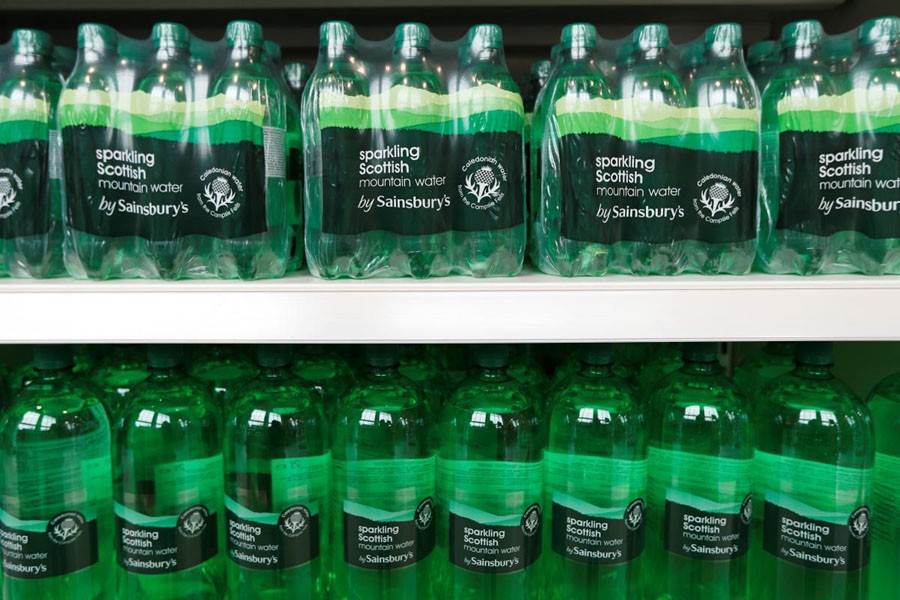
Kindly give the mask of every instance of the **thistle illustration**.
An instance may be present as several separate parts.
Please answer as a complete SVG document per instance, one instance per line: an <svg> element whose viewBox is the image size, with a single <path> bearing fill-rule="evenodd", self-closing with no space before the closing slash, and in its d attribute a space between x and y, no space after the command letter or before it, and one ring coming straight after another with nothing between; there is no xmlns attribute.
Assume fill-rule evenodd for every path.
<svg viewBox="0 0 900 600"><path fill-rule="evenodd" d="M233 204L235 196L227 179L223 177L218 177L204 187L204 196L207 202L211 204L216 212L227 206Z"/></svg>
<svg viewBox="0 0 900 600"><path fill-rule="evenodd" d="M710 217L714 217L721 212L725 212L734 206L735 200L732 194L724 184L720 183L715 183L701 193L701 203L710 213Z"/></svg>
<svg viewBox="0 0 900 600"><path fill-rule="evenodd" d="M486 199L498 197L500 188L500 182L495 176L491 168L487 166L484 166L473 173L470 173L466 178L465 187L468 193L475 197L476 201L480 203Z"/></svg>
<svg viewBox="0 0 900 600"><path fill-rule="evenodd" d="M530 512L526 518L524 526L527 534L531 534L535 532L539 524L539 518L538 514L536 510Z"/></svg>
<svg viewBox="0 0 900 600"><path fill-rule="evenodd" d="M868 514L865 512L861 512L854 520L851 526L856 534L859 538L864 537L868 530L869 524Z"/></svg>
<svg viewBox="0 0 900 600"><path fill-rule="evenodd" d="M9 178L4 176L0 180L0 211L13 204L16 197L16 192Z"/></svg>
<svg viewBox="0 0 900 600"><path fill-rule="evenodd" d="M427 528L431 521L432 517L432 509L430 504L426 504L422 509L420 513L417 518L420 528L423 529Z"/></svg>
<svg viewBox="0 0 900 600"><path fill-rule="evenodd" d="M284 526L287 531L292 534L296 534L302 531L306 525L306 518L299 511L291 514L285 522Z"/></svg>
<svg viewBox="0 0 900 600"><path fill-rule="evenodd" d="M200 531L204 525L205 522L202 516L199 512L193 512L187 519L184 524L184 529L190 534L194 534Z"/></svg>
<svg viewBox="0 0 900 600"><path fill-rule="evenodd" d="M643 517L643 513L641 505L636 505L627 518L628 522L632 529L637 528L640 524Z"/></svg>
<svg viewBox="0 0 900 600"><path fill-rule="evenodd" d="M63 521L54 527L54 534L62 541L67 541L75 537L78 533L80 528L77 522L73 518L69 517L64 519Z"/></svg>

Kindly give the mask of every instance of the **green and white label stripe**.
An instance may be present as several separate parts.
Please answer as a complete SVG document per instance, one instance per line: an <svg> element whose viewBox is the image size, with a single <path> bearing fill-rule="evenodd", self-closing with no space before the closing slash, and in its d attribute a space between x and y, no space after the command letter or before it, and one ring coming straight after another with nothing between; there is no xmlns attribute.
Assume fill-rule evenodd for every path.
<svg viewBox="0 0 900 600"><path fill-rule="evenodd" d="M754 151L758 148L759 130L759 111L755 109L742 109L722 105L710 107L675 107L638 98L621 99L585 98L564 96L555 103L553 117L559 136L594 134L612 135L626 141L642 141L691 149L709 149L721 152L735 152Z"/></svg>
<svg viewBox="0 0 900 600"><path fill-rule="evenodd" d="M33 139L46 140L49 134L50 105L47 101L34 97L27 97L20 99L12 99L6 96L0 96L0 144L14 143L25 140Z"/></svg>
<svg viewBox="0 0 900 600"><path fill-rule="evenodd" d="M262 127L266 124L266 105L257 101L240 101L221 94L201 100L182 102L158 98L141 91L120 93L92 90L65 90L61 98L58 113L60 127L95 126L116 129L129 134L205 143L233 143L244 141L262 144Z"/></svg>
<svg viewBox="0 0 900 600"><path fill-rule="evenodd" d="M824 520L831 520L839 517L846 523L847 516L855 509L867 503L873 480L873 469L842 467L821 462L801 459L757 451L754 462L754 470L757 475L757 492L766 495L764 499L809 517Z"/></svg>
<svg viewBox="0 0 900 600"><path fill-rule="evenodd" d="M544 451L545 485L552 491L554 499L578 497L611 506L622 506L622 512L631 501L645 493L647 477L647 460L627 460ZM578 507L564 502L558 502L583 514L594 515ZM619 512L616 518L621 518L623 513ZM592 506L585 502L585 507Z"/></svg>
<svg viewBox="0 0 900 600"><path fill-rule="evenodd" d="M520 512L503 515L497 515L474 507L465 503L451 500L448 504L449 512L476 522L482 525L489 526L516 526L521 522L525 505Z"/></svg>
<svg viewBox="0 0 900 600"><path fill-rule="evenodd" d="M5 511L0 508L0 522L6 528L29 532L45 534L50 519L44 520L20 519ZM75 506L68 510L79 512L89 521L97 518L97 510L93 505L86 506ZM54 513L51 518L56 516Z"/></svg>
<svg viewBox="0 0 900 600"><path fill-rule="evenodd" d="M552 502L577 512L584 516L607 519L622 519L627 509L627 504L621 506L610 508L605 508L564 493L554 490L552 494Z"/></svg>
<svg viewBox="0 0 900 600"><path fill-rule="evenodd" d="M679 489L669 488L666 492L666 500L685 506L691 507L697 510L709 513L728 514L735 514L740 512L742 504L746 494L737 501L718 502L704 497L689 493Z"/></svg>
<svg viewBox="0 0 900 600"><path fill-rule="evenodd" d="M413 129L449 133L465 133L469 131L521 131L524 126L524 106L520 95L489 84L483 84L475 87L448 94L440 94L406 86L395 86L386 92L369 96L341 94L330 90L320 90L318 94L319 127L323 129L331 127L362 129L394 130ZM474 127L470 120L481 115L485 118L480 128Z"/></svg>
<svg viewBox="0 0 900 600"><path fill-rule="evenodd" d="M685 503L699 509L714 511L714 507L719 507L724 512L737 512L741 504L753 487L752 473L753 461L749 459L738 459L687 452L667 450L651 447L648 452L651 493L654 498L664 498L681 503L677 498L704 498L705 506L698 506L696 502ZM724 510L736 506L735 510Z"/></svg>
<svg viewBox="0 0 900 600"><path fill-rule="evenodd" d="M821 96L817 98L789 97L780 100L777 107L780 131L827 132L854 133L872 132L877 133L900 133L900 94L884 90L875 90L855 89L840 95Z"/></svg>
<svg viewBox="0 0 900 600"><path fill-rule="evenodd" d="M176 527L178 523L179 515L150 516L129 508L117 502L113 505L116 516L134 525L145 527L168 528L172 528Z"/></svg>
<svg viewBox="0 0 900 600"><path fill-rule="evenodd" d="M343 503L343 512L355 516L378 522L386 523L397 522L407 522L414 520L416 509L415 505L409 509L397 511L389 511L359 503L346 500Z"/></svg>
<svg viewBox="0 0 900 600"><path fill-rule="evenodd" d="M277 525L280 517L280 513L265 513L253 511L245 507L231 497L226 495L224 501L225 507L233 513L238 518L256 523L270 525ZM312 516L319 513L318 503L312 502L304 504Z"/></svg>

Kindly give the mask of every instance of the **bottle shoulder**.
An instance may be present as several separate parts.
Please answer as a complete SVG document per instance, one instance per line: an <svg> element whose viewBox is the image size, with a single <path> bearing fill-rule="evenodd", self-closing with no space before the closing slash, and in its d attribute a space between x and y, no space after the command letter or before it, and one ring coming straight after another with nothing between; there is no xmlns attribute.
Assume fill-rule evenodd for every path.
<svg viewBox="0 0 900 600"><path fill-rule="evenodd" d="M760 414L797 414L802 419L804 414L823 413L835 415L862 415L868 417L868 409L843 382L833 377L823 378L810 378L799 376L793 372L780 376L771 382L760 392L756 410Z"/></svg>
<svg viewBox="0 0 900 600"><path fill-rule="evenodd" d="M3 429L6 434L14 436L31 432L47 432L48 437L70 437L101 429L109 430L110 426L109 420L98 393L90 384L71 379L50 383L37 381L32 383L17 394L3 416Z"/></svg>

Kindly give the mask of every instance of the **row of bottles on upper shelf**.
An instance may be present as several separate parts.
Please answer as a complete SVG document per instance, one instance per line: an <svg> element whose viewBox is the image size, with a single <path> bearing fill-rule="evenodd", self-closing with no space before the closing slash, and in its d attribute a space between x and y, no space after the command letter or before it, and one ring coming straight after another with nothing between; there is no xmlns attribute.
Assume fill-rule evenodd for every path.
<svg viewBox="0 0 900 600"><path fill-rule="evenodd" d="M524 87L525 101L506 65L501 28L478 24L454 43L436 40L422 23L402 23L388 41L363 40L349 23L333 21L321 25L318 63L305 86L301 67L293 67L293 87L278 66L278 48L264 43L262 27L246 20L230 23L223 42L204 42L174 22L156 24L150 41L130 39L101 24L81 25L75 66L65 85L51 66L52 44L45 33L18 29L0 54L0 118L0 271L18 277L73 276L95 278L270 278L300 267L304 253L312 273L323 278L469 275L484 277L518 275L529 247L534 265L553 275L658 274L835 273L900 274L900 17L868 20L852 32L828 37L818 21L799 21L783 27L775 61L753 50L756 83L745 63L739 24L714 24L696 41L672 45L666 25L644 25L622 40L605 40L588 23L566 25L547 65Z"/></svg>
<svg viewBox="0 0 900 600"><path fill-rule="evenodd" d="M409 600L436 598L547 599L630 598L895 598L900 550L896 422L900 416L900 374L880 384L865 404L832 375L830 343L797 343L794 362L788 345L775 344L740 366L733 383L725 375L714 343L673 346L587 344L567 353L548 346L544 355L558 365L552 385L530 356L501 345L474 346L471 361L456 348L375 346L347 348L351 362L323 348L303 347L295 360L289 346L259 346L254 366L241 348L201 347L186 368L182 347L149 346L146 363L127 347L108 348L94 367L64 346L36 347L34 363L15 372L18 390L0 419L0 530L4 598L315 598Z"/></svg>

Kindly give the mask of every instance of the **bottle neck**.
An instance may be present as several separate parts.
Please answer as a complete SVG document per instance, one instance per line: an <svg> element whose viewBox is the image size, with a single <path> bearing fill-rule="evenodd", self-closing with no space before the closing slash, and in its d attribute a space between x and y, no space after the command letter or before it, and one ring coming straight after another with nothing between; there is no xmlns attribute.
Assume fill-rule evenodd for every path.
<svg viewBox="0 0 900 600"><path fill-rule="evenodd" d="M508 380L508 366L496 367L488 367L478 366L478 376L482 381L491 382L499 382Z"/></svg>
<svg viewBox="0 0 900 600"><path fill-rule="evenodd" d="M372 365L366 365L366 374L370 379L381 380L391 379L399 376L399 365L382 366Z"/></svg>
<svg viewBox="0 0 900 600"><path fill-rule="evenodd" d="M49 369L34 369L35 375L35 381L51 382L61 380L68 379L74 376L74 366L68 366L68 367Z"/></svg>
<svg viewBox="0 0 900 600"><path fill-rule="evenodd" d="M155 57L158 62L165 62L169 61L178 62L187 62L189 59L189 50L182 48L169 46L167 47L160 47L156 49Z"/></svg>
<svg viewBox="0 0 900 600"><path fill-rule="evenodd" d="M636 52L634 56L636 63L653 63L660 64L664 63L666 59L667 51L665 48L656 47Z"/></svg>
<svg viewBox="0 0 900 600"><path fill-rule="evenodd" d="M831 372L831 367L827 365L813 365L802 363L795 363L794 375L807 379L822 380L831 379L833 376Z"/></svg>
<svg viewBox="0 0 900 600"><path fill-rule="evenodd" d="M259 373L261 377L271 379L287 377L291 372L290 365L286 365L282 366L260 366Z"/></svg>
<svg viewBox="0 0 900 600"><path fill-rule="evenodd" d="M708 63L721 63L736 64L742 56L742 50L739 48L728 47L719 49L711 48L706 52L706 58Z"/></svg>
<svg viewBox="0 0 900 600"><path fill-rule="evenodd" d="M50 62L49 58L45 55L31 52L15 53L14 64L22 66L30 66L34 65L49 66Z"/></svg>
<svg viewBox="0 0 900 600"><path fill-rule="evenodd" d="M716 375L722 372L722 367L718 362L694 361L685 359L683 364L682 371L689 374L703 376Z"/></svg>
<svg viewBox="0 0 900 600"><path fill-rule="evenodd" d="M594 57L595 49L596 48L587 46L572 46L561 53L562 62L584 61L589 60Z"/></svg>
<svg viewBox="0 0 900 600"><path fill-rule="evenodd" d="M900 49L900 43L896 43L889 40L886 40L859 47L859 55L862 60L871 57L878 57L889 56L893 54L897 54Z"/></svg>
<svg viewBox="0 0 900 600"><path fill-rule="evenodd" d="M613 376L612 364L602 365L595 365L582 362L581 364L580 375L590 378L607 378Z"/></svg>
<svg viewBox="0 0 900 600"><path fill-rule="evenodd" d="M230 47L229 52L230 60L237 61L248 61L259 62L261 59L262 52L259 47L247 45L237 45Z"/></svg>
<svg viewBox="0 0 900 600"><path fill-rule="evenodd" d="M817 59L820 48L816 45L795 45L797 46L788 47L783 50L782 55L784 63L792 63L811 62Z"/></svg>
<svg viewBox="0 0 900 600"><path fill-rule="evenodd" d="M149 367L150 377L154 379L159 380L178 378L184 375L185 370L183 364L170 367Z"/></svg>
<svg viewBox="0 0 900 600"><path fill-rule="evenodd" d="M396 57L405 60L423 60L427 57L429 53L427 49L415 46L400 46L395 51Z"/></svg>
<svg viewBox="0 0 900 600"><path fill-rule="evenodd" d="M470 58L470 62L476 64L502 65L504 61L504 57L503 53L500 49L492 48L484 48L472 52Z"/></svg>

